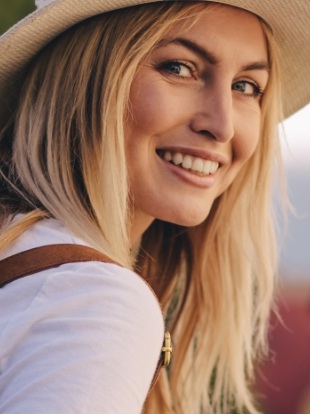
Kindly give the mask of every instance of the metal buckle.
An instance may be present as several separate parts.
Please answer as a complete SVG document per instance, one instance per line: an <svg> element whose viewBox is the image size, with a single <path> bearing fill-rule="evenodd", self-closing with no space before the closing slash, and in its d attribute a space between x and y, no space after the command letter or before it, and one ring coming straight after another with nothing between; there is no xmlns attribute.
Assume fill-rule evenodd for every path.
<svg viewBox="0 0 310 414"><path fill-rule="evenodd" d="M164 352L164 357L163 366L167 367L170 364L171 356L173 352L173 346L171 340L171 336L169 332L167 331L165 331L164 339L164 343L162 349L163 354Z"/></svg>

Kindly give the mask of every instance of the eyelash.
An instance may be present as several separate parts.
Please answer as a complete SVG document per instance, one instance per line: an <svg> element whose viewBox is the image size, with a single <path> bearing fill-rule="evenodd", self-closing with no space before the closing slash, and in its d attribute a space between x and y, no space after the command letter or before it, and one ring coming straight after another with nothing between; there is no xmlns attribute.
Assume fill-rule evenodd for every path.
<svg viewBox="0 0 310 414"><path fill-rule="evenodd" d="M171 60L160 63L157 67L159 71L168 73L171 76L178 77L176 78L186 79L184 80L191 78L195 72L196 72L196 68L192 65L187 62L176 60ZM169 69L169 65L171 68L171 65L173 65L186 68L190 73L192 76L185 76L175 73Z"/></svg>
<svg viewBox="0 0 310 414"><path fill-rule="evenodd" d="M157 69L162 72L168 73L168 75L187 80L191 79L196 71L195 66L183 61L175 60L169 60L161 63L157 65ZM255 82L247 80L240 80L232 84L232 91L234 85L241 83L251 85L254 89L253 93L248 94L243 92L243 96L251 98L252 97L260 99L264 93L264 90ZM168 67L172 65L181 67L182 66L189 70L191 76L185 76L178 74L174 72Z"/></svg>
<svg viewBox="0 0 310 414"><path fill-rule="evenodd" d="M254 89L253 93L247 94L248 93L244 93L245 97L249 97L260 98L264 94L264 90L255 82L247 80L240 80L238 81L233 83L232 87L233 86L239 83L247 84L253 87ZM236 90L238 93L238 90L232 88L232 90Z"/></svg>

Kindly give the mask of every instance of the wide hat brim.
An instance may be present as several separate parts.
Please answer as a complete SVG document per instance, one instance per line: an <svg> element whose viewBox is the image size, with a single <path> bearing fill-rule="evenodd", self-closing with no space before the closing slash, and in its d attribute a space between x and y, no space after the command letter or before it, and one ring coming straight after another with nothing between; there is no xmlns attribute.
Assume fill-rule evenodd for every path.
<svg viewBox="0 0 310 414"><path fill-rule="evenodd" d="M40 0L44 5L14 26L0 38L0 127L7 118L13 102L17 99L24 70L31 59L48 43L59 34L75 24L92 16L116 9L158 1L156 0L48 0ZM310 4L308 0L218 0L215 2L242 8L258 15L270 26L279 45L282 76L283 106L285 118L287 117L307 104L310 100Z"/></svg>

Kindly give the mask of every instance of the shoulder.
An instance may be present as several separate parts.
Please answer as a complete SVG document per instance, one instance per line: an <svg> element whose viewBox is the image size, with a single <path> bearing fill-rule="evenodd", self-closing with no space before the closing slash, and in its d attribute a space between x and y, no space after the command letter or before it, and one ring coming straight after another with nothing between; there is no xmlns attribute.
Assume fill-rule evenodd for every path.
<svg viewBox="0 0 310 414"><path fill-rule="evenodd" d="M106 412L136 414L140 413L147 394L159 359L164 333L163 318L157 301L148 287L136 274L115 265L100 263L84 263L82 264L68 264L12 283L10 294L11 302L2 308L5 310L0 319L0 350L1 375L0 382L2 393L0 400L0 412L2 404L9 404L12 413L23 412L69 413L74 412L83 414ZM31 295L8 314L7 310L22 297L28 279L38 279L37 284L33 286ZM25 385L28 390L24 396Z"/></svg>
<svg viewBox="0 0 310 414"><path fill-rule="evenodd" d="M15 310L25 308L29 309L38 306L48 308L56 303L70 306L71 302L78 303L79 309L83 309L82 305L88 303L87 308L90 312L97 307L105 307L108 302L110 307L123 307L127 306L131 313L143 309L151 318L162 319L161 310L157 298L148 284L138 275L132 271L115 264L96 261L88 261L86 262L70 262L33 274L10 283L0 290L1 304L8 299L11 305L7 303L10 315ZM2 252L2 258L31 249L38 247L63 244L88 246L85 242L74 235L55 220L43 220L22 234L7 251ZM31 260L36 261L35 257Z"/></svg>
<svg viewBox="0 0 310 414"><path fill-rule="evenodd" d="M81 263L69 263L31 275L11 283L0 290L0 358L2 375L0 381L4 399L0 401L12 400L20 412L35 412L42 409L35 395L42 395L51 409L44 412L94 412L136 413L140 412L150 384L159 356L162 343L164 330L162 313L156 297L146 283L134 272L116 265L94 261ZM27 394L27 398L18 399L22 394L22 389L35 372L35 380L30 384L36 390ZM27 245L26 240L29 235L25 235L25 241L16 248ZM61 242L69 242L64 232ZM16 368L23 365L23 371ZM68 411L64 411L64 401ZM79 411L82 403L85 407Z"/></svg>

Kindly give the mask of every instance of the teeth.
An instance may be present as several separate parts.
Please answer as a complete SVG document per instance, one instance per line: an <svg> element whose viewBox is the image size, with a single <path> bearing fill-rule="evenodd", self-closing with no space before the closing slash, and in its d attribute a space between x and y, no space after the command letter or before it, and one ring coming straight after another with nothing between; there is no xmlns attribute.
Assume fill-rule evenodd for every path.
<svg viewBox="0 0 310 414"><path fill-rule="evenodd" d="M177 152L172 155L172 161L175 165L179 165L182 164L183 159L183 155L182 154Z"/></svg>
<svg viewBox="0 0 310 414"><path fill-rule="evenodd" d="M163 157L166 161L170 162L187 170L191 170L193 172L198 173L202 175L209 175L215 173L219 167L219 164L220 163L208 160L204 160L198 157L194 157L189 155L185 155L179 152L173 153L170 151L164 151Z"/></svg>
<svg viewBox="0 0 310 414"><path fill-rule="evenodd" d="M215 173L218 167L218 163L214 162L210 163L213 165L211 165L210 174L211 174Z"/></svg>
<svg viewBox="0 0 310 414"><path fill-rule="evenodd" d="M203 160L199 158L195 158L192 164L191 170L196 171L200 173L204 172L203 171L204 162Z"/></svg>
<svg viewBox="0 0 310 414"><path fill-rule="evenodd" d="M192 157L188 155L183 156L182 167L186 169L191 169L192 167Z"/></svg>
<svg viewBox="0 0 310 414"><path fill-rule="evenodd" d="M213 164L217 164L210 161L206 161L204 165L203 172L204 174L209 175L211 173Z"/></svg>
<svg viewBox="0 0 310 414"><path fill-rule="evenodd" d="M169 162L172 160L172 156L170 151L165 151L164 155L164 159Z"/></svg>

